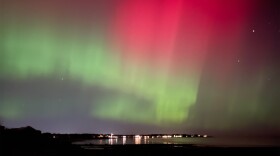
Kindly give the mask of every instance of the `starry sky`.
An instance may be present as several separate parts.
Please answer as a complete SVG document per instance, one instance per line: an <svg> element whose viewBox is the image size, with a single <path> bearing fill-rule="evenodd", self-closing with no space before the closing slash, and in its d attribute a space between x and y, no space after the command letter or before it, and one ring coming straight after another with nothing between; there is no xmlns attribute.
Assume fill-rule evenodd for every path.
<svg viewBox="0 0 280 156"><path fill-rule="evenodd" d="M70 133L180 133L241 134L261 134L276 135L280 130L280 120L279 116L280 104L280 70L280 6L279 2L271 0L264 1L258 0L106 0L81 0L77 1L59 0L15 0L11 1L3 0L0 4L0 123L8 127L32 126L45 132Z"/></svg>

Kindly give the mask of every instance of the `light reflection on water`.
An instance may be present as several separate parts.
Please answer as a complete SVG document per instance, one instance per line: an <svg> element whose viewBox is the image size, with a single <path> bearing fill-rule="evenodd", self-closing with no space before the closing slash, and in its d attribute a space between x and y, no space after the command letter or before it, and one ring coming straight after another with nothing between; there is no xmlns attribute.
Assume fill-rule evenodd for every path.
<svg viewBox="0 0 280 156"><path fill-rule="evenodd" d="M123 140L123 145L127 144L126 143L126 138L121 139Z"/></svg>
<svg viewBox="0 0 280 156"><path fill-rule="evenodd" d="M98 139L88 140L77 142L72 143L74 144L83 145L87 144L104 145L116 145L137 144L191 144L201 146L230 146L247 147L268 146L278 146L280 145L280 141L279 139L275 140L271 139L260 139L256 138L252 139L244 138L119 138L115 139Z"/></svg>

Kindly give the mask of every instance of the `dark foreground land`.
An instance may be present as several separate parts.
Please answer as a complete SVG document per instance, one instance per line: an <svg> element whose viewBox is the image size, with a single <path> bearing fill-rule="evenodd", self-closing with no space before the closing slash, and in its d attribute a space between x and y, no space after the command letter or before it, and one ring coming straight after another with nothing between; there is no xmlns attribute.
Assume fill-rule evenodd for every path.
<svg viewBox="0 0 280 156"><path fill-rule="evenodd" d="M260 155L273 155L280 156L280 150L279 146L271 147L205 147L201 147L193 145L154 144L155 145L79 145L75 145L71 144L71 140L65 138L55 138L50 134L43 134L39 131L34 129L31 127L24 127L26 128L12 129L2 129L0 132L0 156L14 156L33 155L49 156L66 155L90 156L97 155L142 155L140 156L149 155L216 155L253 155L251 156Z"/></svg>

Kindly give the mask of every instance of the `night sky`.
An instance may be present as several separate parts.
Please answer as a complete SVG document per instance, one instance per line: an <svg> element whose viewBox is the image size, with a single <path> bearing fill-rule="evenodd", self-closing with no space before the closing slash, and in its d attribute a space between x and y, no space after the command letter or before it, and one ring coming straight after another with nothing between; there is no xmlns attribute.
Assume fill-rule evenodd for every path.
<svg viewBox="0 0 280 156"><path fill-rule="evenodd" d="M72 133L183 133L238 134L255 134L278 135L280 131L280 69L280 2L276 0L124 0L81 0L77 1L59 0L0 0L0 123L7 127L32 126L45 132Z"/></svg>

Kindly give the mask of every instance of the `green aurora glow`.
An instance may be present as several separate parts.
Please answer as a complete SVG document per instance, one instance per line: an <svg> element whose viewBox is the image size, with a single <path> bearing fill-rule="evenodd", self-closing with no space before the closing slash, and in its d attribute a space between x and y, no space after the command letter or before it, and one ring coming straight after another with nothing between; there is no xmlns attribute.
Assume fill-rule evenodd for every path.
<svg viewBox="0 0 280 156"><path fill-rule="evenodd" d="M67 37L63 35L59 36L48 28L29 26L20 26L20 28L11 26L6 26L4 30L5 39L2 43L1 49L1 66L0 71L4 77L12 77L18 79L24 79L40 77L52 77L59 75L65 79L77 80L84 83L87 87L97 85L111 89L116 89L122 92L126 92L135 94L145 99L151 104L145 109L139 110L144 104L135 104L134 100L127 97L108 97L105 101L101 101L92 107L92 115L103 118L108 118L155 124L180 123L188 118L188 108L195 103L198 84L198 74L188 75L183 75L171 78L166 72L155 71L144 67L122 64L121 58L114 53L108 53L114 49L107 48L105 44L102 40L102 35L95 35L99 33L93 33L86 41L77 35L67 34ZM13 115L21 114L20 109L13 109ZM8 117L10 113L4 113L4 117ZM138 110L136 112L130 110Z"/></svg>

